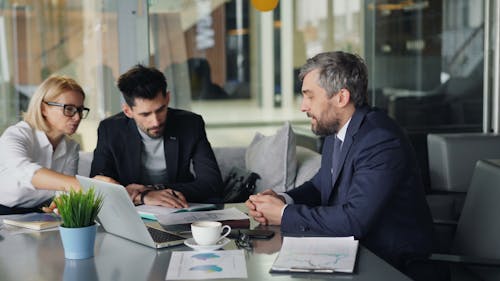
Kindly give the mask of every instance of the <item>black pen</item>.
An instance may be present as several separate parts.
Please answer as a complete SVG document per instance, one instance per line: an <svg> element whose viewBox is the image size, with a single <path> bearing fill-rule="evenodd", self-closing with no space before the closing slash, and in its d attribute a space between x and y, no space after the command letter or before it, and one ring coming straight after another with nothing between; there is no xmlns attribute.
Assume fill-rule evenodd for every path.
<svg viewBox="0 0 500 281"><path fill-rule="evenodd" d="M179 196L177 195L175 190L171 189L172 190L172 194L175 198L179 199ZM176 213L186 211L190 211L188 210L179 210L181 211L177 211ZM189 204L188 206L185 208L189 208ZM186 204L187 206L187 203Z"/></svg>
<svg viewBox="0 0 500 281"><path fill-rule="evenodd" d="M179 198L176 193L176 191L172 189L172 195L177 198Z"/></svg>

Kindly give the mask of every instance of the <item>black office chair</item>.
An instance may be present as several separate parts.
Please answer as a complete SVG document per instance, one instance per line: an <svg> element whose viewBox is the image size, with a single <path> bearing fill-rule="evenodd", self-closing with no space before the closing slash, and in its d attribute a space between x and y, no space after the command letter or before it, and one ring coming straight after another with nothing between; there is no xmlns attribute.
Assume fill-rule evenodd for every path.
<svg viewBox="0 0 500 281"><path fill-rule="evenodd" d="M418 264L435 265L434 269L439 269L435 276L439 275L439 279L433 280L500 280L500 159L495 160L480 160L476 164L460 218L458 222L450 252L432 254L428 260L413 260L407 266L418 268Z"/></svg>
<svg viewBox="0 0 500 281"><path fill-rule="evenodd" d="M429 134L427 137L429 172L430 180L430 192L427 196L427 200L434 220L441 223L436 225L435 229L437 233L436 237L437 241L436 246L436 250L449 251L454 235L454 229L448 226L448 222L456 224L462 211L466 195L470 185L474 169L477 161L481 159L500 158L500 134L472 133L455 133L453 134Z"/></svg>

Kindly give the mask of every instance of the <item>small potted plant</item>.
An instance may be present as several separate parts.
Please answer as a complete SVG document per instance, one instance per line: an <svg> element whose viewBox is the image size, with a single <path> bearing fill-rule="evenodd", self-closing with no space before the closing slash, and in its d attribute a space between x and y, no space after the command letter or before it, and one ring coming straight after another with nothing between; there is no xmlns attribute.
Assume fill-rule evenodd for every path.
<svg viewBox="0 0 500 281"><path fill-rule="evenodd" d="M87 192L71 190L70 192L62 194L54 200L62 220L62 224L59 229L64 249L66 259L85 259L94 256L94 246L97 227L95 220L102 206L103 198L101 194L96 194L92 187Z"/></svg>

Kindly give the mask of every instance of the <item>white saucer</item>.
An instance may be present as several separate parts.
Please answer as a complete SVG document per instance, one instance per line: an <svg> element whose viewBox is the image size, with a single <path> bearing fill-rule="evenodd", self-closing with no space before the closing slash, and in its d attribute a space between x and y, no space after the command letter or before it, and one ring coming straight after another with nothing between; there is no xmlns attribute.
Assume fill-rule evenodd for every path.
<svg viewBox="0 0 500 281"><path fill-rule="evenodd" d="M197 251L211 251L216 250L224 246L230 242L231 240L227 238L224 238L219 241L214 245L198 245L193 238L189 238L184 241L184 244L189 247Z"/></svg>

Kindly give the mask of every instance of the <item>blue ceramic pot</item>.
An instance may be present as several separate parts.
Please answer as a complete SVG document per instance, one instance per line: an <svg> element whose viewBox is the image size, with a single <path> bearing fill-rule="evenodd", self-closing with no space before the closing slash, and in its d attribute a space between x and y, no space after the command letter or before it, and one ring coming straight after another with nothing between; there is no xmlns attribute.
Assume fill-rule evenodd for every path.
<svg viewBox="0 0 500 281"><path fill-rule="evenodd" d="M66 259L86 259L94 256L94 248L95 240L97 229L97 225L95 224L87 227L77 228L68 228L61 226L59 227L60 233Z"/></svg>

